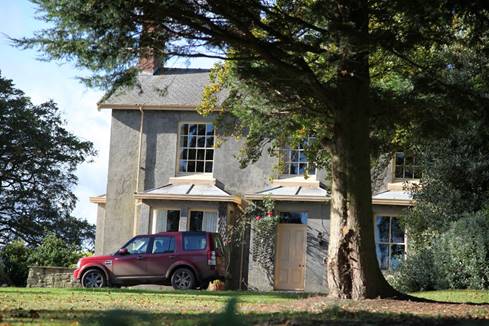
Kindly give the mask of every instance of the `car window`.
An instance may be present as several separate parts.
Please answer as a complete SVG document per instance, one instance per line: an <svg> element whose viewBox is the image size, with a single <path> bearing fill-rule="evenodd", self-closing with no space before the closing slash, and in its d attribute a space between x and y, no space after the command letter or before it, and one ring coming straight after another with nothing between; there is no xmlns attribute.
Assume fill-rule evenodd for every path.
<svg viewBox="0 0 489 326"><path fill-rule="evenodd" d="M171 236L161 236L159 237L155 237L154 239L152 251L153 254L170 253L175 251L175 238Z"/></svg>
<svg viewBox="0 0 489 326"><path fill-rule="evenodd" d="M134 239L129 243L127 244L125 248L127 249L129 254L139 254L146 253L149 242L149 237L139 237Z"/></svg>
<svg viewBox="0 0 489 326"><path fill-rule="evenodd" d="M206 248L207 246L207 239L206 234L185 234L183 237L183 244L184 250L188 251L195 250L202 250Z"/></svg>

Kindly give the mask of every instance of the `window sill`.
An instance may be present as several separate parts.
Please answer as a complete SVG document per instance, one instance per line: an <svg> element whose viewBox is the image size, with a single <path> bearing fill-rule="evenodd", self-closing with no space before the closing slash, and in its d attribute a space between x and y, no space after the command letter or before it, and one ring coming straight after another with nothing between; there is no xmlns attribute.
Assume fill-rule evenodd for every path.
<svg viewBox="0 0 489 326"><path fill-rule="evenodd" d="M307 179L303 176L283 176L278 179L276 179L272 180L272 185L275 186L290 186L288 187L294 186L298 186L312 188L316 188L320 186L320 182L317 180L315 175L310 175Z"/></svg>
<svg viewBox="0 0 489 326"><path fill-rule="evenodd" d="M392 183L388 183L387 188L390 191L408 191L412 188L414 187L418 187L420 183L420 179L394 179Z"/></svg>
<svg viewBox="0 0 489 326"><path fill-rule="evenodd" d="M195 173L197 174L183 175L182 175L174 177L170 177L169 179L169 183L172 184L188 184L193 183L191 184L208 185L215 185L216 181L216 179L214 178L212 173Z"/></svg>

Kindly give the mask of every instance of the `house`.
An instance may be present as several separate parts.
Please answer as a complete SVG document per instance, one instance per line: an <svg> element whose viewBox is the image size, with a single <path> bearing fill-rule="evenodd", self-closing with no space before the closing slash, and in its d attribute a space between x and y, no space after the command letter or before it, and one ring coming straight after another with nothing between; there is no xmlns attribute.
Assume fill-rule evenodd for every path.
<svg viewBox="0 0 489 326"><path fill-rule="evenodd" d="M112 110L108 178L106 194L89 199L97 205L96 254L115 252L128 239L137 234L163 231L188 230L222 231L227 224L233 222L246 202L272 198L284 223L278 229L275 264L272 275L254 261L248 245L239 252L233 253L234 279L238 284L261 290L292 290L316 292L326 290L324 262L327 252L330 207L328 190L324 187L327 171L313 169L305 156L301 147L284 149L284 171L276 174L277 158L265 154L255 163L241 170L234 156L239 151L240 142L234 138L223 137L220 146L215 146L220 133L213 125L213 116L201 116L196 111L203 87L209 82L209 71L197 69L167 69L148 64L138 78L140 86L120 89L98 104L98 108ZM406 239L396 218L402 209L413 203L409 194L403 191L403 181L418 178L418 170L413 157L398 153L379 177L380 187L373 199L377 250L380 266L387 270L394 268L406 249ZM306 170L310 173L308 178L303 177Z"/></svg>

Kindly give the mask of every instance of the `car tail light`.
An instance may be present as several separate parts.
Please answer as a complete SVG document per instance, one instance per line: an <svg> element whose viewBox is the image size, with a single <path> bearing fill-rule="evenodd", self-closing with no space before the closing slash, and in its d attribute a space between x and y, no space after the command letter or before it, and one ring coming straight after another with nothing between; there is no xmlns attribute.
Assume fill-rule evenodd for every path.
<svg viewBox="0 0 489 326"><path fill-rule="evenodd" d="M213 266L217 265L216 264L216 252L213 250L208 250L208 265Z"/></svg>

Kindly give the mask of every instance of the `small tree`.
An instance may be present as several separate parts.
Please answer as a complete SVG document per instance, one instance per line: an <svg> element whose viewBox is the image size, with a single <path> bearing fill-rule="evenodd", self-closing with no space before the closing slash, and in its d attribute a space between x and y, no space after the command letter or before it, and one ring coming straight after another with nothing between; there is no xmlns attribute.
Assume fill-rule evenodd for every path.
<svg viewBox="0 0 489 326"><path fill-rule="evenodd" d="M3 266L3 270L7 279L7 283L12 285L19 286L25 286L28 274L29 266L29 258L32 251L21 241L14 241L9 244L3 247L0 251L0 262Z"/></svg>
<svg viewBox="0 0 489 326"><path fill-rule="evenodd" d="M39 266L56 266L69 267L76 263L78 259L82 257L83 253L79 247L64 241L53 233L51 233L45 237L42 243L33 250L29 258L29 264Z"/></svg>

